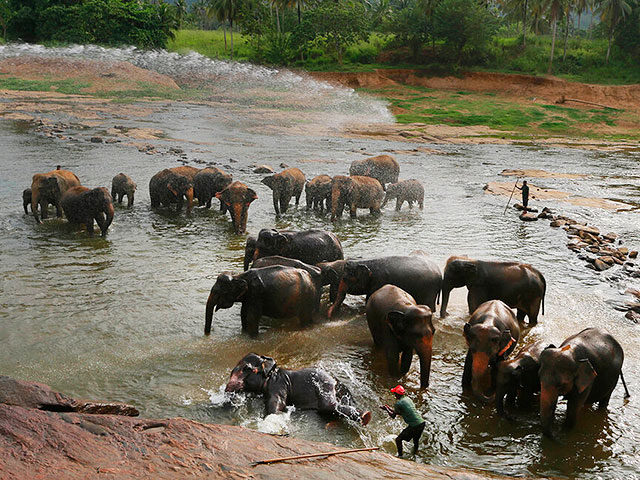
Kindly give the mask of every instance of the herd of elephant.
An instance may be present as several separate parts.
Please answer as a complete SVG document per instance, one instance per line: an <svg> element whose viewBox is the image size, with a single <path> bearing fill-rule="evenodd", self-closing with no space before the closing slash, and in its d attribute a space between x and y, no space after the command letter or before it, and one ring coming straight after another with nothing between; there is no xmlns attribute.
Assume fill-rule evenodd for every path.
<svg viewBox="0 0 640 480"><path fill-rule="evenodd" d="M507 358L515 351L526 318L530 327L536 324L541 307L544 315L545 277L530 264L474 260L464 257L449 257L442 275L440 267L423 252L365 260L345 260L341 243L335 234L321 230L285 231L262 229L257 237L247 238L243 273L221 273L212 287L206 304L205 334L210 334L214 312L240 301L242 330L256 337L262 315L274 318L298 318L303 326L310 324L319 313L323 286L329 286L329 319L337 313L347 294L366 295L366 318L375 345L384 351L390 375L397 379L409 372L414 352L419 356L421 388L428 388L435 331L432 317L441 294L440 318L446 317L451 289L467 286L470 317L461 331L469 347L462 376L462 385L484 401L494 402L499 413L505 415L504 400L530 406L534 395L540 393L540 418L544 434L550 435L556 404L561 395L568 399L566 426L574 425L580 408L596 403L604 410L622 373L623 351L618 342L608 333L591 327L566 339L559 347L538 342L524 346L514 358ZM405 201L423 206L424 189L417 180L398 181L399 165L391 156L382 155L352 162L349 177L320 175L307 182L301 170L292 167L264 178L263 183L272 189L275 213L285 213L292 197L298 202L305 188L308 208L331 210L332 220L340 216L346 206L354 218L358 208L367 208L376 215L390 198L397 198L397 211ZM269 413L284 409L287 404L339 413L366 424L372 415L357 408L346 388L318 369L292 371L276 368L274 359L249 353L233 370L227 389L265 392ZM58 218L64 212L69 222L84 225L92 235L94 219L105 236L114 216L113 200L121 203L125 194L132 207L137 184L122 172L113 178L111 194L105 187L85 188L74 173L58 168L50 172L34 175L31 187L23 192L24 211L30 203L36 221L46 218L49 204L55 205ZM249 206L257 197L256 192L220 169L183 166L163 170L150 178L149 189L152 207L175 205L179 212L186 198L189 213L196 197L200 205L210 209L213 196L219 199L221 212L229 211L236 234L245 233Z"/></svg>
<svg viewBox="0 0 640 480"><path fill-rule="evenodd" d="M306 193L307 209L331 211L332 220L341 216L346 206L354 218L358 208L368 208L372 214L379 214L383 206L391 199L396 198L396 211L406 200L411 208L415 202L423 209L424 190L420 182L414 179L398 182L399 166L396 160L387 154L352 162L349 176L337 176L319 175L307 182L304 174L299 168L287 168L281 172L263 178L262 182L273 191L273 203L276 214L285 213L293 197L298 206L303 189ZM38 207L43 219L47 218L47 209L50 204L55 206L58 218L64 212L69 222L85 225L89 234L93 233L94 219L104 237L114 217L113 200L121 203L126 194L129 208L133 205L136 183L127 175L120 173L113 178L111 194L103 187L92 189L82 186L76 174L59 167L48 173L33 175L31 188L23 190L23 204L26 215L30 203L35 220L39 223ZM212 166L201 169L189 166L181 166L162 170L154 175L149 181L149 191L152 207L169 207L175 203L177 212L181 210L186 199L188 213L192 211L194 199L203 207L210 208L213 197L219 198L222 213L229 211L235 234L245 233L249 206L258 197L255 191L242 182L233 180L232 175Z"/></svg>
<svg viewBox="0 0 640 480"><path fill-rule="evenodd" d="M348 294L366 296L366 318L374 343L386 356L389 374L396 379L408 373L415 351L420 361L420 388L428 388L435 328L432 317L441 294L440 319L446 316L451 289L467 286L467 302L471 316L462 330L468 349L462 376L462 386L484 401L494 402L499 414L506 416L504 401L525 408L531 405L535 394L540 394L540 416L543 432L550 436L557 400L564 395L568 402L565 425L573 426L581 407L595 403L604 410L619 379L622 375L623 349L610 334L595 328L588 328L568 338L558 347L537 342L523 346L515 356L509 357L517 348L522 329L536 325L546 292L546 282L543 274L530 265L516 262L481 261L462 257L449 257L443 272L423 251L365 260L345 260L341 243L334 234L323 230L285 231L262 229L257 237L249 237L246 244L243 273L226 272L219 275L209 294L205 314L205 334L210 335L214 310L229 308L239 301L242 330L252 336L258 335L260 319L263 315L279 319L298 318L302 325L309 325L319 310L323 286L329 286L328 318L334 316ZM233 369L227 391L245 390L265 393L268 413L280 411L288 404L337 412L365 423L371 414L356 408L350 394L339 395L345 387L313 368L297 371L298 378L315 377L314 382L300 380L295 394L283 392L278 385L292 385L292 371L274 369L274 359L250 353ZM346 404L335 400L343 397L348 399Z"/></svg>

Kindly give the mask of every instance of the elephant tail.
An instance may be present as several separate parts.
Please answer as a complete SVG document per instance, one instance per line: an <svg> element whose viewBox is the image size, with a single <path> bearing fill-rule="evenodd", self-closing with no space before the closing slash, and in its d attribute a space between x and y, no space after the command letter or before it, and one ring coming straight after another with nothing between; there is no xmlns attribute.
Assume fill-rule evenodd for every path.
<svg viewBox="0 0 640 480"><path fill-rule="evenodd" d="M439 305L440 303L441 291L441 287L438 291L436 299L436 305Z"/></svg>
<svg viewBox="0 0 640 480"><path fill-rule="evenodd" d="M620 377L622 381L623 386L625 390L625 399L630 397L630 393L629 392L621 369L620 373Z"/></svg>
<svg viewBox="0 0 640 480"><path fill-rule="evenodd" d="M542 305L542 315L546 314L545 313L545 305L546 287L546 280L542 276L543 284Z"/></svg>

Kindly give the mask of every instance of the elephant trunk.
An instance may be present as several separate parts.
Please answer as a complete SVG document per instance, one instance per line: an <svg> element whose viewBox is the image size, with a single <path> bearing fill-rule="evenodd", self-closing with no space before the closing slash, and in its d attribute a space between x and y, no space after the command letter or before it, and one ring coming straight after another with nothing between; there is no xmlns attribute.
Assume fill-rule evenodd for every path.
<svg viewBox="0 0 640 480"><path fill-rule="evenodd" d="M340 307L346 296L348 289L346 282L341 278L338 288L337 296L334 303L331 306L328 311L328 318L331 318L337 311Z"/></svg>
<svg viewBox="0 0 640 480"><path fill-rule="evenodd" d="M507 390L502 386L498 386L496 390L495 399L496 410L500 416L504 416L504 397L506 396Z"/></svg>
<svg viewBox="0 0 640 480"><path fill-rule="evenodd" d="M114 217L114 207L112 202L108 202L105 208L106 220L103 225L101 229L102 236L105 237L108 229L112 222Z"/></svg>
<svg viewBox="0 0 640 480"><path fill-rule="evenodd" d="M193 203L194 193L193 187L190 187L185 193L185 194L187 201L187 213L188 215L191 211L193 207Z"/></svg>
<svg viewBox="0 0 640 480"><path fill-rule="evenodd" d="M415 349L420 361L420 388L428 388L429 384L430 371L432 355L432 343L433 337L430 335L422 338L422 340L416 345Z"/></svg>
<svg viewBox="0 0 640 480"><path fill-rule="evenodd" d="M478 352L472 355L472 391L477 397L485 401L490 401L492 397L488 397L485 392L490 389L491 381L491 374L489 366L489 356L483 352Z"/></svg>
<svg viewBox="0 0 640 480"><path fill-rule="evenodd" d="M212 291L208 298L206 306L205 319L205 327L204 331L205 335L209 335L211 330L214 308L216 307L217 301L217 297Z"/></svg>
<svg viewBox="0 0 640 480"><path fill-rule="evenodd" d="M342 217L343 204L341 201L341 194L339 189L335 188L332 190L331 201L332 205L331 214L331 219L332 221L336 219L336 217Z"/></svg>
<svg viewBox="0 0 640 480"><path fill-rule="evenodd" d="M544 435L551 437L552 433L551 429L553 422L556 407L558 398L558 392L552 387L542 385L540 399L540 419Z"/></svg>
<svg viewBox="0 0 640 480"><path fill-rule="evenodd" d="M443 283L442 288L442 300L440 312L440 317L444 319L447 315L447 309L450 293L452 289L448 284Z"/></svg>
<svg viewBox="0 0 640 480"><path fill-rule="evenodd" d="M243 390L244 386L242 379L242 372L236 372L231 375L230 379L225 388L225 392L233 393L238 392Z"/></svg>

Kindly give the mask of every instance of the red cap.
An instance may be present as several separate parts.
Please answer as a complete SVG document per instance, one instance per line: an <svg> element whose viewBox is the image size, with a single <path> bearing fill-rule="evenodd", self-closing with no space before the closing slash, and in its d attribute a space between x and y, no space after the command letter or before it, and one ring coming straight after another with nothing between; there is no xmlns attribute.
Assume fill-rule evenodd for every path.
<svg viewBox="0 0 640 480"><path fill-rule="evenodd" d="M397 386L393 388L390 390L391 392L396 394L403 395L405 394L405 390L403 386L401 385L397 385Z"/></svg>

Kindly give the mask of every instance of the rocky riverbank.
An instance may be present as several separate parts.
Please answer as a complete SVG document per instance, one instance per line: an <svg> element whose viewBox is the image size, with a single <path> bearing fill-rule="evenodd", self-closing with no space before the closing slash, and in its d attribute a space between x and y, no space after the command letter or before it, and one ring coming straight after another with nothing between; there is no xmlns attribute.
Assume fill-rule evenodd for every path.
<svg viewBox="0 0 640 480"><path fill-rule="evenodd" d="M139 414L134 407L117 403L85 402L71 398L42 384L20 381L0 375L0 476L3 480L34 479L80 479L99 478L120 479L143 478L165 479L194 478L239 479L250 478L271 479L294 478L314 479L409 478L427 478L435 480L476 480L504 478L464 470L434 467L403 460L382 452L367 452L254 466L253 462L273 458L334 451L341 449L333 445L264 434L240 427L200 423L180 418L155 420L132 417Z"/></svg>

